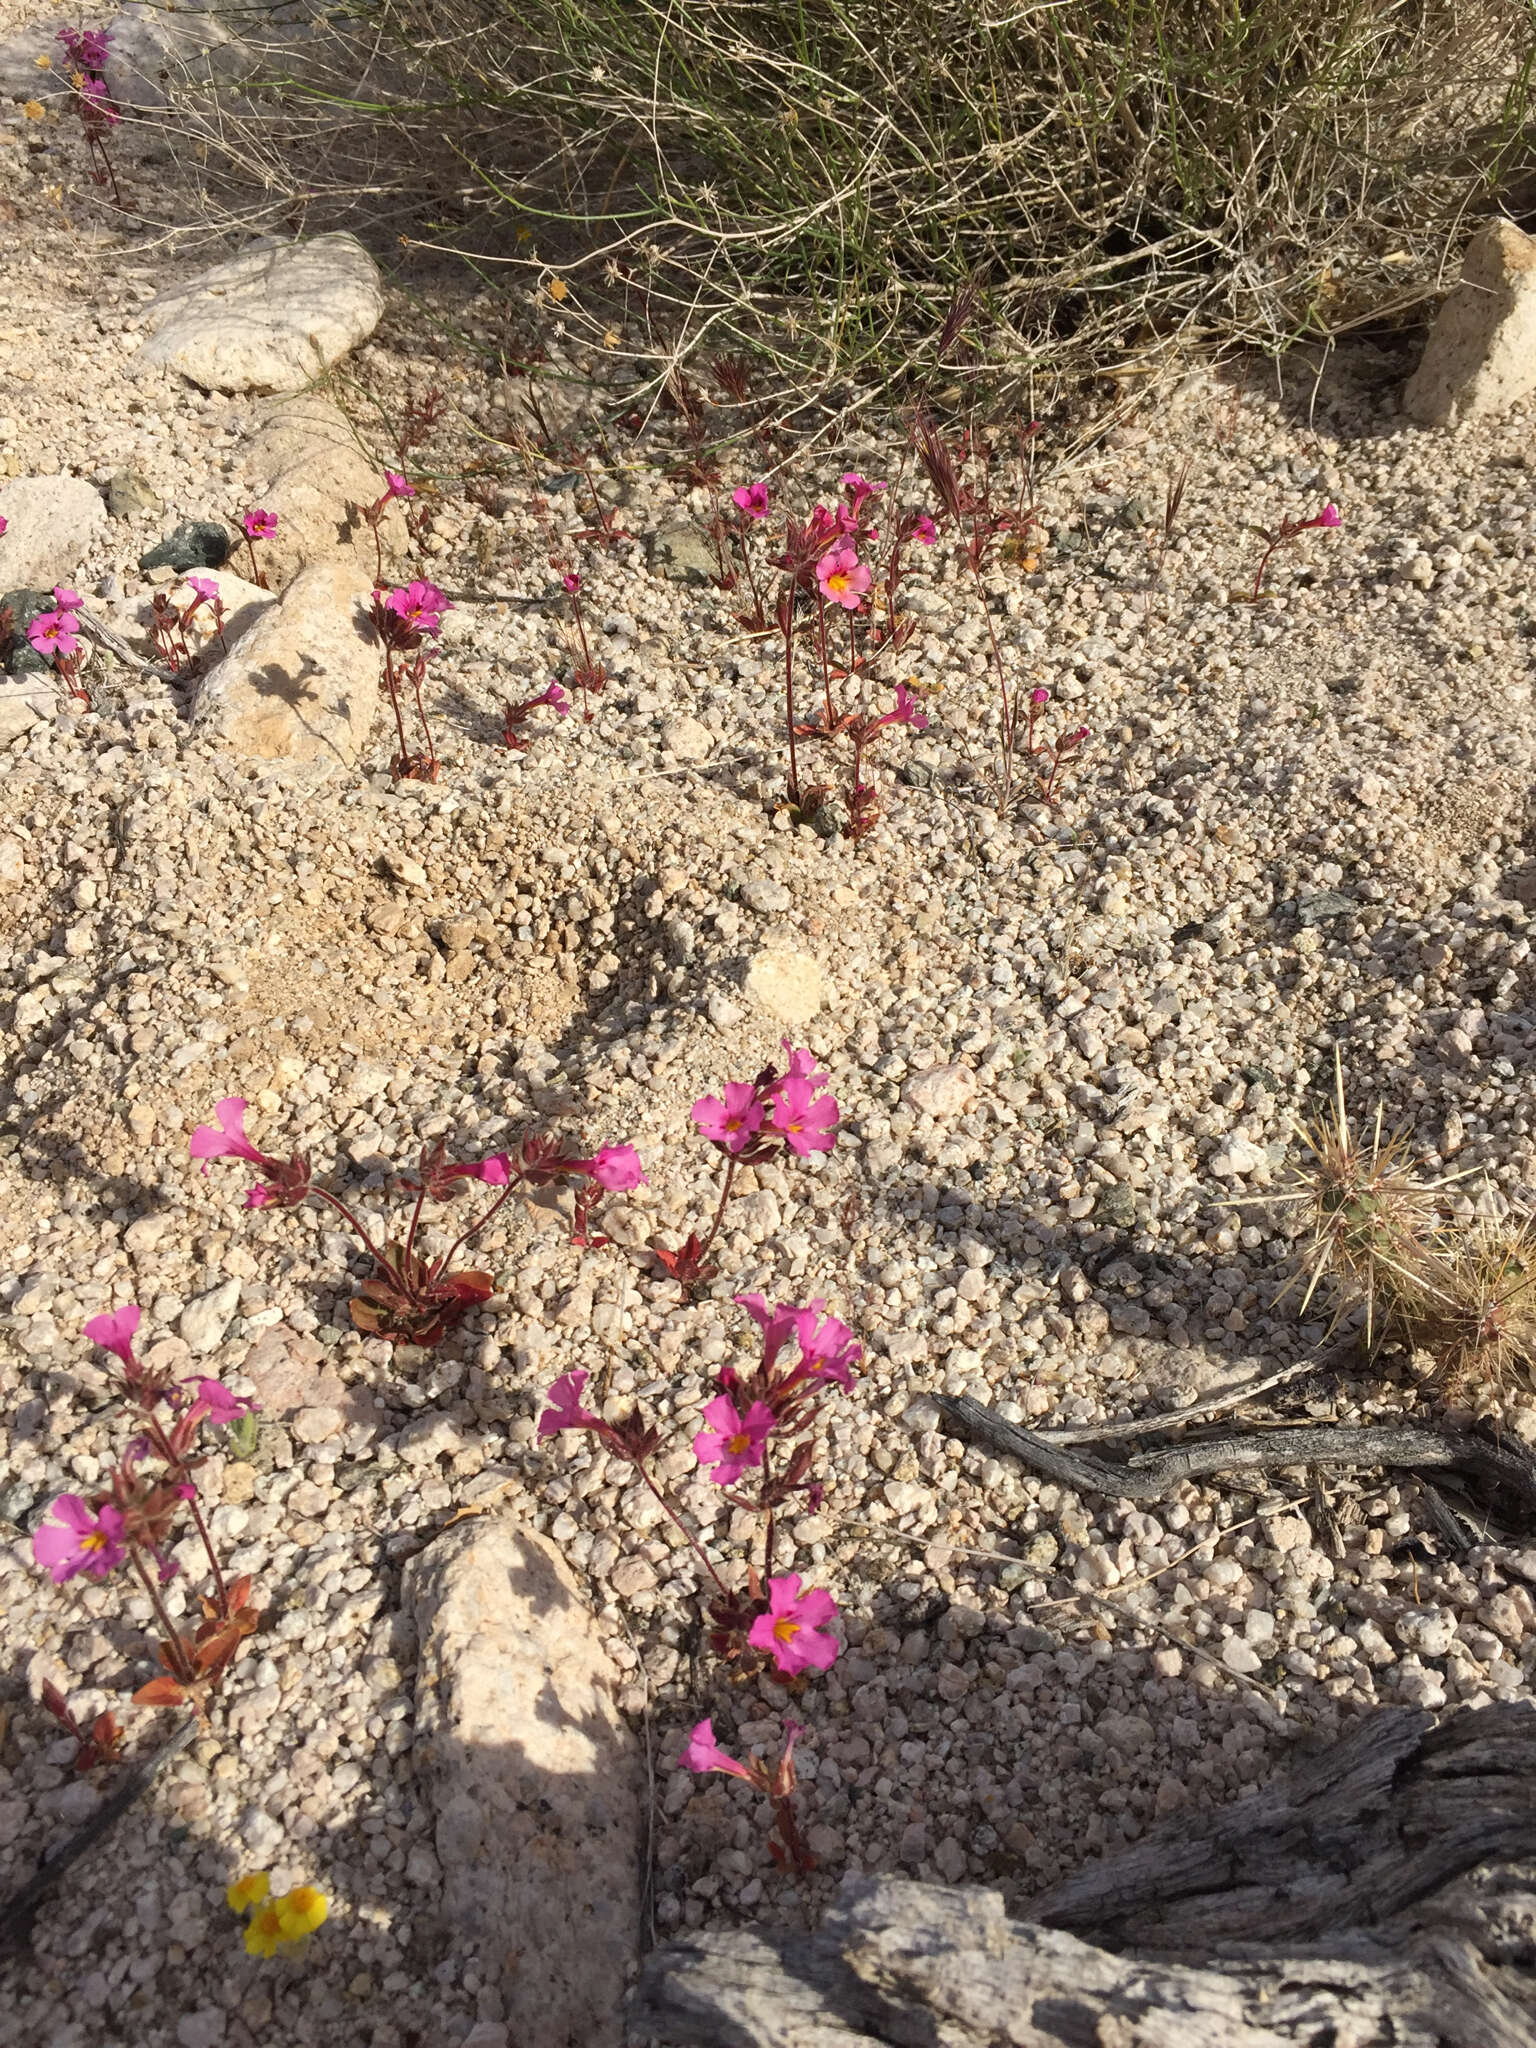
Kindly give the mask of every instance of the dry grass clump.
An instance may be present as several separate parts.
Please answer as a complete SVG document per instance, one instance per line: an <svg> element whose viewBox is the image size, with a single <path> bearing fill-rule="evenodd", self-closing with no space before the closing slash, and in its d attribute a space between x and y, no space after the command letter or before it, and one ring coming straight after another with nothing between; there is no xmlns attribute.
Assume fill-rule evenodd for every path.
<svg viewBox="0 0 1536 2048"><path fill-rule="evenodd" d="M1536 1227L1518 1218L1461 1225L1446 1216L1441 1192L1463 1175L1424 1182L1410 1165L1410 1133L1400 1130L1384 1134L1381 1107L1365 1136L1350 1124L1337 1055L1333 1099L1325 1113L1297 1130L1308 1151L1292 1187L1271 1200L1300 1207L1305 1226L1303 1311L1326 1276L1333 1285L1337 1315L1364 1306L1368 1344L1394 1339L1433 1359L1435 1381L1449 1397L1480 1404L1513 1387L1536 1385Z"/></svg>
<svg viewBox="0 0 1536 2048"><path fill-rule="evenodd" d="M1420 300L1439 287L1466 216L1524 164L1534 36L1527 0L901 0L431 0L359 0L330 16L331 55L295 58L285 89L263 101L259 126L291 117L313 147L303 164L237 122L219 130L232 169L255 162L312 206L334 185L390 211L431 189L430 239L499 252L547 283L553 264L571 285L570 317L680 355L695 345L763 350L785 376L871 380L974 362L1012 373L1155 350L1172 338L1217 337L1270 349ZM984 279L983 316L943 351L935 341L957 289Z"/></svg>

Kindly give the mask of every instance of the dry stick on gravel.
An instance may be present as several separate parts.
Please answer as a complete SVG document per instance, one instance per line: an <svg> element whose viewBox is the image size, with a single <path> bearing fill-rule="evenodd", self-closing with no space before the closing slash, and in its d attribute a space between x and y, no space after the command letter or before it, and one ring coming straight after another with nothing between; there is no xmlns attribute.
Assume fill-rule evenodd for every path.
<svg viewBox="0 0 1536 2048"><path fill-rule="evenodd" d="M1089 1425L1076 1429L1040 1433L1040 1440L1054 1446L1107 1441L1136 1435L1166 1433L1189 1422L1206 1418L1257 1398L1262 1394L1304 1375L1324 1370L1326 1361L1308 1360L1287 1367L1260 1380L1250 1379L1190 1407L1116 1424Z"/></svg>
<svg viewBox="0 0 1536 2048"><path fill-rule="evenodd" d="M1225 1437L1184 1444L1117 1465L1053 1446L1045 1438L1005 1421L970 1397L933 1396L952 1433L1007 1454L1076 1491L1132 1500L1160 1500L1185 1480L1220 1473L1273 1470L1296 1466L1393 1466L1406 1469L1456 1469L1494 1489L1504 1489L1528 1511L1536 1514L1536 1463L1518 1453L1471 1436L1406 1425L1281 1427L1250 1437Z"/></svg>
<svg viewBox="0 0 1536 2048"><path fill-rule="evenodd" d="M32 1919L45 1896L80 1858L96 1845L151 1784L163 1768L189 1743L201 1724L194 1715L183 1721L174 1733L144 1763L129 1770L114 1791L66 1844L44 1862L31 1880L0 1906L0 1955L23 1951L29 1942Z"/></svg>

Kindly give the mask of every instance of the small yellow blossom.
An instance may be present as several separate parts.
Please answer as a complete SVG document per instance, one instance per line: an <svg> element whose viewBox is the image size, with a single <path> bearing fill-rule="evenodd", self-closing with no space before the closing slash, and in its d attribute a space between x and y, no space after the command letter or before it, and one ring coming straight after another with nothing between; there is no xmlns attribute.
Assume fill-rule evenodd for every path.
<svg viewBox="0 0 1536 2048"><path fill-rule="evenodd" d="M274 1903L284 1941L295 1942L302 1940L324 1923L328 1915L328 1900L318 1888L308 1885L296 1887Z"/></svg>
<svg viewBox="0 0 1536 2048"><path fill-rule="evenodd" d="M26 119L33 121L42 121L45 117L45 110L42 104L33 99L24 103L22 111Z"/></svg>
<svg viewBox="0 0 1536 2048"><path fill-rule="evenodd" d="M46 52L38 55L35 62L37 68L47 70L52 69L52 60L50 55Z"/></svg>
<svg viewBox="0 0 1536 2048"><path fill-rule="evenodd" d="M549 282L548 289L550 296L558 302L563 302L568 295L568 286L564 279L556 277Z"/></svg>
<svg viewBox="0 0 1536 2048"><path fill-rule="evenodd" d="M279 1909L274 1905L262 1905L254 1912L244 1934L244 1943L247 1953L254 1957L271 1959L284 1938Z"/></svg>
<svg viewBox="0 0 1536 2048"><path fill-rule="evenodd" d="M232 1911L242 1913L266 1899L270 1888L269 1874L265 1872L255 1872L243 1876L229 1886L226 1892L226 1901Z"/></svg>
<svg viewBox="0 0 1536 2048"><path fill-rule="evenodd" d="M603 335L603 347L610 349L619 348L621 339L618 333L611 329Z"/></svg>

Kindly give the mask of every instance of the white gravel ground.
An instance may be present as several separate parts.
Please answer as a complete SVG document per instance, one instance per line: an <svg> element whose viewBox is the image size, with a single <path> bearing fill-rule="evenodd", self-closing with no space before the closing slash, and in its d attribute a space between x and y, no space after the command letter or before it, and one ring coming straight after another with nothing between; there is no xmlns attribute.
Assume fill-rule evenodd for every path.
<svg viewBox="0 0 1536 2048"><path fill-rule="evenodd" d="M1437 1707L1531 1695L1536 1552L1491 1541L1448 1559L1415 1483L1366 1472L1329 1488L1338 1531L1296 1474L1261 1493L1193 1484L1155 1515L1086 1505L938 1432L931 1393L964 1391L1053 1429L1171 1409L1316 1350L1324 1327L1273 1301L1291 1265L1285 1211L1224 1203L1275 1187L1340 1045L1352 1100L1412 1121L1427 1172L1454 1159L1462 1214L1531 1203L1535 1008L1531 559L1536 491L1529 409L1447 439L1403 426L1393 396L1409 358L1359 348L1312 381L1195 368L1051 476L1064 425L1042 440L1043 566L995 573L992 598L1012 669L1094 728L1059 810L992 815L984 623L943 548L909 587L921 629L902 666L937 689L928 734L884 747L888 821L858 848L785 827L772 657L733 626L728 599L653 579L638 542L581 554L609 684L594 722L545 727L521 761L494 746L498 702L570 666L558 604L460 603L438 687L445 770L435 788L265 773L190 737L177 691L110 670L87 714L66 712L11 746L0 779L0 972L9 990L0 1099L0 1606L0 1890L17 1885L95 1804L35 1697L52 1676L82 1713L114 1705L146 1749L160 1725L123 1702L148 1673L141 1606L117 1583L56 1589L31 1563L29 1531L57 1491L92 1485L122 1441L81 1322L135 1298L157 1357L186 1360L185 1308L235 1280L232 1318L200 1361L265 1403L257 1454L207 1469L214 1527L271 1612L209 1729L51 1904L2 1989L17 2047L353 2041L377 2048L497 2038L497 1993L438 1971L437 1867L411 1767L413 1645L397 1611L400 1563L464 1507L522 1498L585 1574L655 1762L654 1928L808 1917L844 1870L889 1868L1031 1892L1174 1807L1240 1798L1297 1740L1386 1701ZM846 1653L797 1699L813 1879L773 1869L745 1787L672 1769L682 1729L707 1712L727 1748L774 1741L784 1691L722 1683L698 1647L693 1564L623 1472L580 1439L534 1440L543 1389L572 1365L690 1437L715 1368L750 1334L731 1291L826 1298L865 1338L868 1372L833 1414L826 1504L795 1527L803 1568L844 1604ZM429 1359L358 1338L345 1308L360 1267L318 1211L252 1216L238 1170L190 1168L186 1135L224 1093L248 1096L257 1140L302 1145L381 1200L371 1165L433 1136L489 1150L528 1120L642 1149L651 1190L610 1208L618 1246L580 1254L536 1211L490 1240L500 1294ZM176 518L243 510L232 475L253 407L124 377L156 261L78 200L69 262L31 196L8 280L0 474L143 472L166 510L109 526L75 579L120 631L139 631L138 554ZM486 511L457 482L508 399L475 344L488 309L461 297L458 343L431 344L403 297L348 371L358 415L437 381L454 409L420 463L440 475L424 565L445 586L557 597L549 535L583 523L569 488L512 479ZM846 1122L831 1159L742 1177L715 1298L688 1307L630 1248L699 1216L715 1182L687 1105L772 1056L783 1029L742 994L748 965L783 950L815 957L830 1000L801 1034L828 1067ZM221 1888L252 1865L327 1889L334 1912L302 1964L247 1963ZM1431 1408L1408 1360L1388 1359L1273 1410L1354 1419ZM1329 496L1345 523L1278 556L1271 603L1233 603L1257 560L1251 525L1316 510ZM895 428L796 461L784 488L804 504L848 465L895 474ZM708 505L639 461L614 486L634 534ZM1180 537L1156 586L1139 534L1183 454L1195 457ZM30 125L5 111L0 162L24 161ZM1536 1406L1512 1398L1501 1427L1536 1442ZM420 863L424 884L389 879L388 853Z"/></svg>

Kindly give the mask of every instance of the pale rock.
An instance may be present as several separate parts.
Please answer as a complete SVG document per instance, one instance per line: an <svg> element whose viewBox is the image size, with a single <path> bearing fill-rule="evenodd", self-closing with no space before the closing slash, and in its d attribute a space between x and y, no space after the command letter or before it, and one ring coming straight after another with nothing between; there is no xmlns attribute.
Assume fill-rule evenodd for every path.
<svg viewBox="0 0 1536 2048"><path fill-rule="evenodd" d="M1482 416L1502 414L1536 387L1536 241L1505 218L1484 226L1466 247L1460 281L1436 316L1421 363L1403 389L1404 412L1421 426L1448 427Z"/></svg>
<svg viewBox="0 0 1536 2048"><path fill-rule="evenodd" d="M246 759L357 765L378 707L379 647L369 615L369 582L350 561L335 560L316 563L305 569L200 684L193 709L194 726L221 739L236 756Z"/></svg>
<svg viewBox="0 0 1536 2048"><path fill-rule="evenodd" d="M930 1067L910 1076L903 1086L901 1094L903 1102L917 1114L930 1116L940 1121L949 1121L965 1113L976 1099L977 1081L974 1072L964 1064L944 1064Z"/></svg>
<svg viewBox="0 0 1536 2048"><path fill-rule="evenodd" d="M639 1920L643 1798L637 1745L614 1705L615 1674L570 1572L553 1544L507 1517L482 1517L451 1527L406 1566L403 1605L414 1618L419 1643L414 1762L435 1814L435 1847L443 1872L440 1918L451 1939L478 1950L480 1970L499 1990L508 2037L523 2048L617 2048L627 1973L634 1959Z"/></svg>
<svg viewBox="0 0 1536 2048"><path fill-rule="evenodd" d="M176 2025L176 2041L180 2048L216 2048L224 2041L226 2032L226 2015L221 2008L212 2005L199 2008L179 2019Z"/></svg>
<svg viewBox="0 0 1536 2048"><path fill-rule="evenodd" d="M346 1414L350 1394L337 1373L326 1364L324 1348L313 1339L280 1324L263 1331L244 1358L240 1370L250 1382L264 1418L279 1420L311 1407L333 1407Z"/></svg>
<svg viewBox="0 0 1536 2048"><path fill-rule="evenodd" d="M817 961L809 954L768 949L756 955L748 968L743 985L745 994L769 1015L792 1028L806 1025L830 1000L830 991L826 976Z"/></svg>
<svg viewBox="0 0 1536 2048"><path fill-rule="evenodd" d="M792 900L791 892L783 883L768 875L754 874L747 877L741 888L741 899L750 909L764 915L778 914L790 908Z"/></svg>
<svg viewBox="0 0 1536 2048"><path fill-rule="evenodd" d="M761 1243L773 1238L782 1226L782 1212L777 1197L769 1190L761 1189L745 1195L732 1202L727 1212L727 1219L730 1224L746 1233L753 1243Z"/></svg>
<svg viewBox="0 0 1536 2048"><path fill-rule="evenodd" d="M92 485L73 475L18 478L0 485L0 515L8 524L0 540L0 591L24 589L46 590L72 581L97 529L107 523L107 512L102 497Z"/></svg>
<svg viewBox="0 0 1536 2048"><path fill-rule="evenodd" d="M10 837L0 838L0 884L12 887L21 883L25 876L25 861L24 850L20 842Z"/></svg>
<svg viewBox="0 0 1536 2048"><path fill-rule="evenodd" d="M183 15L155 0L131 0L112 20L112 34L104 74L109 93L118 108L156 114L170 106L173 94L211 88L227 89L249 77L265 56L271 61L274 18L282 11L268 0L260 7L221 7L216 0L203 0Z"/></svg>
<svg viewBox="0 0 1536 2048"><path fill-rule="evenodd" d="M680 761L702 761L711 753L714 743L712 735L700 721L685 715L669 719L661 731L661 746Z"/></svg>
<svg viewBox="0 0 1536 2048"><path fill-rule="evenodd" d="M277 532L257 544L258 562L271 587L282 591L306 565L340 555L353 560L371 588L379 573L380 550L362 512L378 503L386 490L382 470L363 451L354 428L334 400L321 391L307 391L270 407L241 460L252 503L277 516ZM409 544L401 502L395 499L380 514L379 538L386 581Z"/></svg>
<svg viewBox="0 0 1536 2048"><path fill-rule="evenodd" d="M14 683L0 681L0 746L4 746L21 737L50 715L57 704L51 681Z"/></svg>
<svg viewBox="0 0 1536 2048"><path fill-rule="evenodd" d="M133 360L137 370L168 366L205 389L222 392L296 392L374 332L383 311L382 284L373 259L352 234L334 232L291 243L266 236L238 255L166 288L144 308L143 321L151 337Z"/></svg>
<svg viewBox="0 0 1536 2048"><path fill-rule="evenodd" d="M301 1444L312 1445L327 1441L339 1435L343 1427L343 1416L336 1407L328 1405L317 1405L302 1408L292 1422L291 1433Z"/></svg>
<svg viewBox="0 0 1536 2048"><path fill-rule="evenodd" d="M1439 1658L1447 1655L1456 1639L1457 1620L1454 1614L1436 1608L1422 1608L1406 1613L1397 1619L1394 1632L1402 1645L1422 1657Z"/></svg>
<svg viewBox="0 0 1536 2048"><path fill-rule="evenodd" d="M182 1311L178 1323L179 1334L195 1354L206 1355L217 1349L237 1311L241 1292L241 1281L237 1278L231 1278L215 1288L189 1301Z"/></svg>
<svg viewBox="0 0 1536 2048"><path fill-rule="evenodd" d="M909 1480L893 1480L885 1483L882 1489L885 1500L895 1514L904 1516L914 1512L925 1504L928 1498L928 1490L918 1482Z"/></svg>
<svg viewBox="0 0 1536 2048"><path fill-rule="evenodd" d="M1227 1178L1265 1173L1270 1165L1265 1149L1242 1137L1228 1137L1210 1158L1209 1169L1215 1176Z"/></svg>
<svg viewBox="0 0 1536 2048"><path fill-rule="evenodd" d="M662 528L651 537L648 547L648 564L652 573L665 579L701 588L713 586L719 574L719 565L713 548L707 536L697 527L686 522Z"/></svg>
<svg viewBox="0 0 1536 2048"><path fill-rule="evenodd" d="M1252 1676L1262 1668L1262 1660L1246 1641L1237 1636L1231 1636L1223 1643L1221 1653L1222 1661L1226 1668L1237 1674Z"/></svg>

